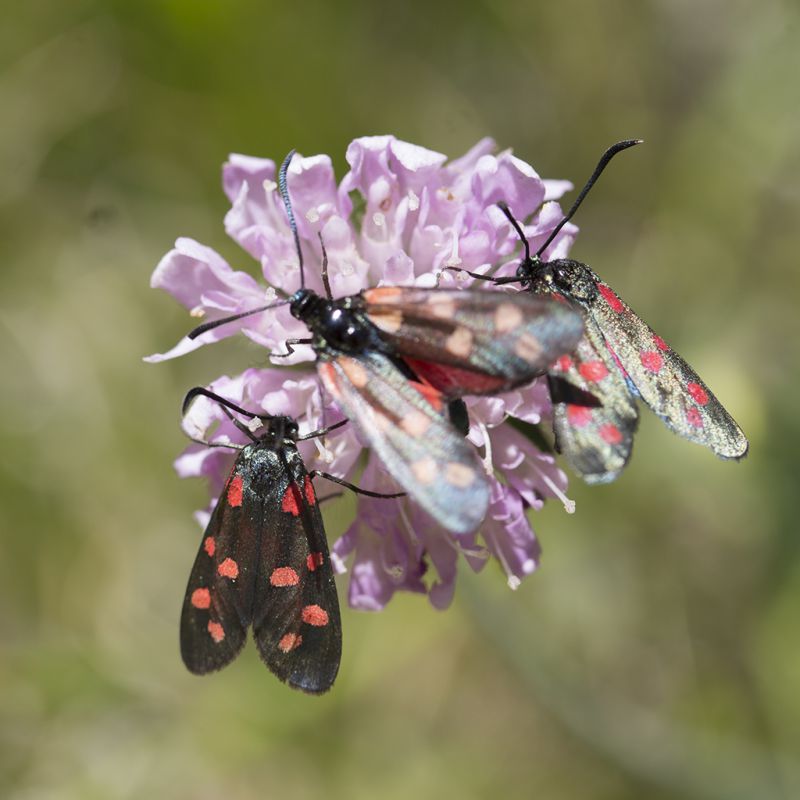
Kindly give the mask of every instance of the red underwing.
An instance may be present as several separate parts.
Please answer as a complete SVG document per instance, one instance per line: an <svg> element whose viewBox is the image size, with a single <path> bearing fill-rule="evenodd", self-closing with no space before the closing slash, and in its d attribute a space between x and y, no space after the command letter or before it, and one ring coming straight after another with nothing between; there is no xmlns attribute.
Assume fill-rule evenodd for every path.
<svg viewBox="0 0 800 800"><path fill-rule="evenodd" d="M314 474L321 475L365 495L395 497L364 491L327 473L308 473L295 442L321 435L343 423L299 437L296 421L290 417L255 415L208 390L198 387L186 394L184 413L199 394L214 400L250 441L239 452L206 529L188 581L180 621L180 647L184 663L191 673L204 674L224 667L237 656L245 644L248 628L252 628L258 652L267 667L282 681L295 688L315 695L331 688L339 668L342 646L341 621L337 594L323 523L312 481ZM260 421L264 429L256 436L227 409ZM207 442L211 446L238 447Z"/></svg>
<svg viewBox="0 0 800 800"><path fill-rule="evenodd" d="M629 460L638 419L637 399L643 400L675 434L708 447L722 459L740 459L747 454L748 443L741 429L692 368L659 336L587 265L571 259L542 260L541 255L565 224L570 219L613 156L641 140L625 140L606 150L572 207L533 256L525 232L505 204L498 204L518 233L525 251L514 277L497 279L469 272L472 277L498 284L519 283L525 290L539 296L549 296L581 311L586 331L572 352L558 358L547 374L554 405L554 429L557 450L563 453L571 467L589 483L604 483L616 479Z"/></svg>
<svg viewBox="0 0 800 800"><path fill-rule="evenodd" d="M327 298L303 286L303 259L286 180L291 152L280 169L279 184L300 261L301 288L286 300L201 325L189 334L192 339L215 327L287 303L293 316L307 324L311 337L287 342L287 355L295 344L311 344L317 358L317 370L323 385L404 490L439 523L456 534L473 531L485 516L489 499L489 484L476 451L442 415L445 403L466 394L497 394L521 385L544 373L557 357L574 349L584 329L580 313L549 298L526 294L502 295L477 291L384 287L337 299L331 298L324 247L322 276Z"/></svg>

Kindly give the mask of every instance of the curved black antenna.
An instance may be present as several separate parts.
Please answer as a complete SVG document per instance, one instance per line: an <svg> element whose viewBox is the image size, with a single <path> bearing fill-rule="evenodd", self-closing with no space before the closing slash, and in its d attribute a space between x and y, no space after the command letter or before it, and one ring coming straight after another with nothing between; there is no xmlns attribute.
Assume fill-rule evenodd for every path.
<svg viewBox="0 0 800 800"><path fill-rule="evenodd" d="M296 152L293 148L287 155L282 163L279 171L278 180L279 189L287 214L295 242L299 262L300 276L300 289L305 288L304 277L304 266L298 231L291 203L288 192L287 179L287 174L289 165Z"/></svg>
<svg viewBox="0 0 800 800"><path fill-rule="evenodd" d="M248 310L237 314L203 323L192 330L187 335L190 340L194 340L199 336L208 331L231 322L277 307L288 304L291 301L287 299Z"/></svg>
<svg viewBox="0 0 800 800"><path fill-rule="evenodd" d="M530 247L528 239L519 223L513 215L509 207L505 201L499 201L497 205L509 221L514 228L518 236L524 247L525 253L525 261L530 261Z"/></svg>
<svg viewBox="0 0 800 800"><path fill-rule="evenodd" d="M643 142L641 139L632 139L618 142L607 149L601 157L595 169L568 212L553 230L544 243L536 252L535 257L540 257L542 253L550 244L563 227L573 216L592 187L613 157L623 150ZM522 235L523 241L528 241Z"/></svg>
<svg viewBox="0 0 800 800"><path fill-rule="evenodd" d="M258 443L259 439L254 434L243 422L235 417L227 407L228 406L246 415L260 418L259 415L252 415L224 398L202 387L195 387L186 394L182 408L182 414L185 416L188 407L197 395L204 394L219 403L223 412L234 425L254 443ZM193 437L188 437L193 441L212 447L221 446L227 446L217 443L206 442ZM243 449L243 446L234 446L235 449Z"/></svg>
<svg viewBox="0 0 800 800"><path fill-rule="evenodd" d="M181 415L185 416L190 406L197 396L201 395L213 400L223 406L252 419L268 420L274 418L270 414L260 414L248 411L229 400L204 387L194 387L187 392L182 404Z"/></svg>

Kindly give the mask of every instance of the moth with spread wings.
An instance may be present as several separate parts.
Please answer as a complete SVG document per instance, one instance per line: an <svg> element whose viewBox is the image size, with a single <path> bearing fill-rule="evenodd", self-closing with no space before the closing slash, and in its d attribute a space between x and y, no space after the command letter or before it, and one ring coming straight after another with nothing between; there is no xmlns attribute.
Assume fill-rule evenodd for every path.
<svg viewBox="0 0 800 800"><path fill-rule="evenodd" d="M214 393L198 386L186 395L184 413L199 394L216 401L233 423L252 441L241 447L206 529L189 578L181 615L180 643L183 662L192 673L204 674L224 667L240 653L251 626L259 654L269 669L290 686L312 694L326 692L335 681L341 657L342 635L338 598L322 520L311 478L296 447L296 441L319 436L344 423L300 437L295 419L282 416L272 417L252 414ZM227 409L261 421L265 428L257 437ZM369 496L390 497L361 490L326 473L317 473Z"/></svg>
<svg viewBox="0 0 800 800"><path fill-rule="evenodd" d="M589 483L604 483L616 478L629 460L638 419L637 398L641 398L671 430L690 441L707 446L722 459L739 459L745 456L749 445L741 429L692 368L636 315L599 276L586 265L571 259L542 260L541 255L573 214L612 157L622 150L639 143L637 139L617 143L606 151L570 210L532 256L528 239L506 205L499 204L524 244L525 254L514 277L495 279L469 272L473 277L499 284L516 283L538 296L551 296L583 311L586 332L573 352L559 359L548 374L554 405L554 428L557 449L565 455L571 467Z"/></svg>
<svg viewBox="0 0 800 800"><path fill-rule="evenodd" d="M521 385L544 373L557 357L574 349L584 329L580 313L549 298L525 294L495 295L479 291L381 287L333 300L327 278L327 261L323 247L323 280L328 298L303 287L302 253L285 180L292 152L280 168L279 185L296 244L301 270L301 287L289 299L201 325L189 334L192 339L215 327L288 302L291 315L307 324L311 338L286 341L288 353L294 344L310 344L316 353L319 375L324 386L363 437L374 448L394 478L435 520L454 533L472 532L484 518L489 503L489 485L476 451L443 417L445 402L469 394L497 394Z"/></svg>

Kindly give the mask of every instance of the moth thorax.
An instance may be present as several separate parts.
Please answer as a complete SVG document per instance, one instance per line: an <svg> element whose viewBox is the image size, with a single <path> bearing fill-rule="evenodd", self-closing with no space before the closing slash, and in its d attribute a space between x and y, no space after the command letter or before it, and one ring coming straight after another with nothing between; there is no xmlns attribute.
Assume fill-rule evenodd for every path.
<svg viewBox="0 0 800 800"><path fill-rule="evenodd" d="M369 325L353 310L336 306L332 306L325 310L322 317L323 328L322 332L327 342L332 346L350 352L359 351L368 344L371 338L371 330Z"/></svg>
<svg viewBox="0 0 800 800"><path fill-rule="evenodd" d="M557 259L543 264L540 272L551 288L575 300L591 300L596 294L596 286L589 268L580 262L570 259Z"/></svg>

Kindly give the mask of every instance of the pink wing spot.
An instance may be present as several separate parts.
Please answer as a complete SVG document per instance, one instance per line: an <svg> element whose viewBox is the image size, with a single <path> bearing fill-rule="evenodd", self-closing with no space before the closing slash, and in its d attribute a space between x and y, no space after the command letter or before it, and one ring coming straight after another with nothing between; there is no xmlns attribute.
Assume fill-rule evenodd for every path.
<svg viewBox="0 0 800 800"><path fill-rule="evenodd" d="M608 374L608 370L603 362L599 360L583 362L579 367L579 373L587 382L598 382L605 378Z"/></svg>
<svg viewBox="0 0 800 800"><path fill-rule="evenodd" d="M232 507L239 507L242 505L243 487L243 480L240 474L236 474L229 483L227 494L227 498L228 504Z"/></svg>
<svg viewBox="0 0 800 800"><path fill-rule="evenodd" d="M234 580L238 577L239 569L237 562L230 558L227 558L220 563L217 569L219 575L230 579Z"/></svg>
<svg viewBox="0 0 800 800"><path fill-rule="evenodd" d="M308 504L312 506L316 504L316 498L312 482L309 476L306 474L304 487L306 500L307 500Z"/></svg>
<svg viewBox="0 0 800 800"><path fill-rule="evenodd" d="M606 443L614 445L620 443L623 439L622 433L616 425L609 423L600 427L599 432L600 436Z"/></svg>
<svg viewBox="0 0 800 800"><path fill-rule="evenodd" d="M283 587L297 585L300 580L299 576L293 568L287 566L276 568L272 573L269 580L270 584L275 587Z"/></svg>
<svg viewBox="0 0 800 800"><path fill-rule="evenodd" d="M657 348L662 351L667 351L670 349L668 344L659 336L654 334L653 336L653 340Z"/></svg>
<svg viewBox="0 0 800 800"><path fill-rule="evenodd" d="M209 557L213 557L215 552L216 547L215 538L209 536L204 539L203 548Z"/></svg>
<svg viewBox="0 0 800 800"><path fill-rule="evenodd" d="M701 385L695 382L689 382L687 385L687 391L699 406L705 406L709 400L708 394Z"/></svg>
<svg viewBox="0 0 800 800"><path fill-rule="evenodd" d="M588 407L571 404L567 404L567 418L569 423L574 427L583 427L590 423L592 418L592 409Z"/></svg>
<svg viewBox="0 0 800 800"><path fill-rule="evenodd" d="M563 372L569 371L572 366L572 361L570 357L566 355L562 355L557 361L556 364L557 368Z"/></svg>
<svg viewBox="0 0 800 800"><path fill-rule="evenodd" d="M294 482L290 482L284 494L282 501L281 510L286 513L290 513L294 516L299 516L299 492Z"/></svg>
<svg viewBox="0 0 800 800"><path fill-rule="evenodd" d="M206 588L199 588L194 590L190 599L191 605L199 609L209 609L211 602L211 598L209 590Z"/></svg>
<svg viewBox="0 0 800 800"><path fill-rule="evenodd" d="M223 626L217 622L209 621L207 627L208 632L215 643L219 643L223 641L225 637Z"/></svg>
<svg viewBox="0 0 800 800"><path fill-rule="evenodd" d="M287 633L279 640L278 647L282 652L287 653L299 647L302 642L302 636L295 633Z"/></svg>
<svg viewBox="0 0 800 800"><path fill-rule="evenodd" d="M687 409L686 416L687 422L693 427L698 428L702 428L704 424L701 413L697 407L693 406Z"/></svg>
<svg viewBox="0 0 800 800"><path fill-rule="evenodd" d="M658 373L663 366L664 361L663 357L659 352L650 350L651 351L642 351L640 354L640 359L643 366L648 370L654 373Z"/></svg>
<svg viewBox="0 0 800 800"><path fill-rule="evenodd" d="M624 310L624 306L621 300L613 291L610 287L602 283L598 282L597 287L600 293L606 301L612 310L618 313L622 312Z"/></svg>
<svg viewBox="0 0 800 800"><path fill-rule="evenodd" d="M316 627L321 627L327 625L329 620L328 613L318 605L308 605L303 608L301 615L303 622Z"/></svg>
<svg viewBox="0 0 800 800"><path fill-rule="evenodd" d="M324 560L323 554L319 552L308 554L306 562L308 570L313 572L320 566L323 564Z"/></svg>

